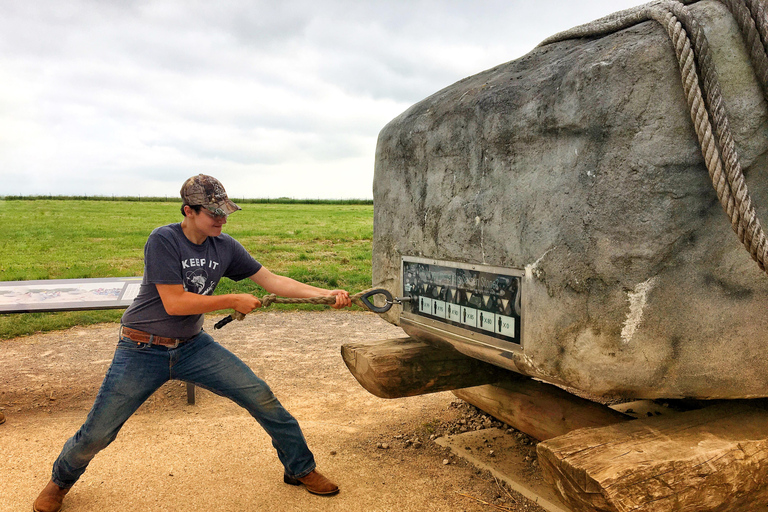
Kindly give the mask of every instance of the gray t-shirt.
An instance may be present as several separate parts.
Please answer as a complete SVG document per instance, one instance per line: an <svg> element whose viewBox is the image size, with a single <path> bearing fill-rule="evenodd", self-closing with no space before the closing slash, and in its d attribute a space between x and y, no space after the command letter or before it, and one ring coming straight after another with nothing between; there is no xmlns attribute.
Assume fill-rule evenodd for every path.
<svg viewBox="0 0 768 512"><path fill-rule="evenodd" d="M195 315L171 316L166 312L156 288L155 284L183 284L185 291L211 296L222 276L237 281L252 276L261 268L261 264L252 257L241 244L225 233L215 237L209 237L200 245L192 243L184 234L180 224L176 223L157 228L151 233L144 248L145 260L144 276L139 293L122 317L122 325L156 335L174 338L187 338L195 336L201 331L204 319L202 314Z"/></svg>

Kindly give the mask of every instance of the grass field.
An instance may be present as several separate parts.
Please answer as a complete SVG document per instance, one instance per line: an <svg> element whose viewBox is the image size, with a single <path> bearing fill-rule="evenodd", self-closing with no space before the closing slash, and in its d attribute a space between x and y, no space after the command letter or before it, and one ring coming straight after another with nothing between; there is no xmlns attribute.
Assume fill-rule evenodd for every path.
<svg viewBox="0 0 768 512"><path fill-rule="evenodd" d="M7 200L0 200L0 281L102 277L141 276L143 271L143 246L151 230L158 226L182 220L179 201L164 202L69 200ZM371 253L373 206L369 204L295 204L256 203L242 205L244 209L231 216L224 231L240 241L261 263L274 272L324 288L343 288L355 293L371 285ZM0 315L0 340L30 333L98 322L119 320L122 310L106 311L18 314ZM237 283L224 279L219 286L216 293L250 292L259 295L265 293L249 280ZM323 308L319 306L274 305L280 308Z"/></svg>

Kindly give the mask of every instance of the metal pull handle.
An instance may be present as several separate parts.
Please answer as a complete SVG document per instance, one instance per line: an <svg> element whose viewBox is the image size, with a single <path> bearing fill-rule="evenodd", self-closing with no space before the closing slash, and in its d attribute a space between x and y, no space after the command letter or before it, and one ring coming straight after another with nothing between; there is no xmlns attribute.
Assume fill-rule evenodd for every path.
<svg viewBox="0 0 768 512"><path fill-rule="evenodd" d="M359 298L366 308L376 313L386 313L392 306L394 304L392 295L387 289L374 289L360 296ZM377 295L383 295L386 300L386 305L379 307L374 305L369 299L369 298Z"/></svg>

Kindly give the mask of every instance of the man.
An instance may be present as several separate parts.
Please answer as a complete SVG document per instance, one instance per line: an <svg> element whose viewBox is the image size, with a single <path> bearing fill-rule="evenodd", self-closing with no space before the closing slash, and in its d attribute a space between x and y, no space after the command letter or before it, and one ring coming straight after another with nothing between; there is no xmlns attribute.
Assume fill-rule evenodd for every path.
<svg viewBox="0 0 768 512"><path fill-rule="evenodd" d="M221 232L228 216L241 208L228 199L222 184L214 178L200 174L187 180L181 189L183 222L154 229L145 246L145 270L140 292L121 319L120 338L113 360L85 422L75 435L67 441L53 467L51 480L32 505L35 512L58 512L66 494L83 473L94 456L113 441L123 424L153 392L170 379L191 382L229 398L245 408L268 433L284 467L284 482L294 485L303 485L313 494L330 495L338 492L338 487L318 472L298 423L281 405L265 382L237 357L214 341L202 328L204 313L231 308L245 315L262 304L251 294L211 295L222 276L237 280L249 278L269 292L288 297L336 296L335 309L348 306L352 303L346 291L321 289L272 273L255 260L236 240Z"/></svg>

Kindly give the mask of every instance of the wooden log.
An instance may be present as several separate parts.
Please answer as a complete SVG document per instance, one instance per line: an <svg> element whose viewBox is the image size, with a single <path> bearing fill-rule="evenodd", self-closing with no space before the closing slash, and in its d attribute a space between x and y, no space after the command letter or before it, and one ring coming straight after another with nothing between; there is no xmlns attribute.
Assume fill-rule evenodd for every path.
<svg viewBox="0 0 768 512"><path fill-rule="evenodd" d="M597 511L610 512L745 511L763 508L768 497L768 411L745 401L717 404L700 410L636 420L600 428L580 430L540 443L537 449L541 467L546 479L555 486L565 502L576 512Z"/></svg>
<svg viewBox="0 0 768 512"><path fill-rule="evenodd" d="M559 436L579 428L603 426L626 421L632 418L601 404L578 397L555 386L537 381L521 375L512 374L516 378L490 385L454 391L455 395L519 430L539 440L544 440Z"/></svg>
<svg viewBox="0 0 768 512"><path fill-rule="evenodd" d="M352 374L367 391L381 398L396 398L457 389L495 382L502 379L511 372L463 355L449 345L437 346L408 337L378 341L371 343L353 343L341 345L341 353L344 361Z"/></svg>

